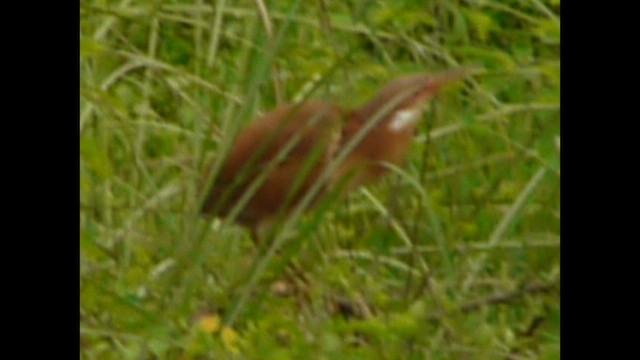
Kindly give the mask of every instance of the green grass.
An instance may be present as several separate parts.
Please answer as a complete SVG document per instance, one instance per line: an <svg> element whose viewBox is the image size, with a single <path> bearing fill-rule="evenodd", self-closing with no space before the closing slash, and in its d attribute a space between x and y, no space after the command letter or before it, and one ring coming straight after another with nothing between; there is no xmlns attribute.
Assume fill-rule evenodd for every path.
<svg viewBox="0 0 640 360"><path fill-rule="evenodd" d="M560 207L559 0L301 1L104 1L80 2L81 30L80 168L81 220L81 358L86 359L193 359L244 358L267 359L559 359ZM407 162L378 184L363 188L314 211L296 213L263 249L254 248L247 231L226 221L202 219L198 214L199 190L207 164L221 160L239 129L283 101L308 98L335 101L346 107L358 107L394 76L417 72L433 72L470 64L482 65L484 71L438 95L427 112ZM289 278L297 286L277 290Z"/></svg>

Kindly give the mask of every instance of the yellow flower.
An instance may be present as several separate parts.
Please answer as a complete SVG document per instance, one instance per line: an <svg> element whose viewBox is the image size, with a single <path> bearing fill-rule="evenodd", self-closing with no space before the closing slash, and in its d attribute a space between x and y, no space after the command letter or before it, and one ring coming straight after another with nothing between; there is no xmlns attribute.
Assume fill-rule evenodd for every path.
<svg viewBox="0 0 640 360"><path fill-rule="evenodd" d="M228 327L223 327L221 332L221 336L224 346L228 350L232 353L237 355L240 351L238 347L238 335L232 328Z"/></svg>
<svg viewBox="0 0 640 360"><path fill-rule="evenodd" d="M200 329L201 329L205 332L210 334L214 333L218 331L220 327L220 319L218 315L214 314L215 315L208 315L204 316L199 320L198 325Z"/></svg>

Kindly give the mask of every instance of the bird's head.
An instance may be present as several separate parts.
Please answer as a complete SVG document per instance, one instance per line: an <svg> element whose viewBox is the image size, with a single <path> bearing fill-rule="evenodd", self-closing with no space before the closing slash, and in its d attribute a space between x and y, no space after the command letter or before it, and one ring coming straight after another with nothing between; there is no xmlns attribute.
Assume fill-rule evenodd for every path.
<svg viewBox="0 0 640 360"><path fill-rule="evenodd" d="M464 67L436 74L419 74L406 76L395 79L378 92L375 97L356 112L357 117L366 121L379 121L382 126L386 126L393 131L402 131L415 124L420 117L424 106L437 92L447 85L463 78L471 73L472 68Z"/></svg>

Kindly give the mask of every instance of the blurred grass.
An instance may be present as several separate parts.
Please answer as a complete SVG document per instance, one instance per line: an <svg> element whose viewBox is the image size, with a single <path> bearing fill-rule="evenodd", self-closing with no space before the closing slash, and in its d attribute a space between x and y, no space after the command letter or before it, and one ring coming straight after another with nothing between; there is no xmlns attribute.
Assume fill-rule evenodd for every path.
<svg viewBox="0 0 640 360"><path fill-rule="evenodd" d="M302 358L559 359L559 253L560 237L559 0L510 1L448 0L414 1L156 1L81 1L80 195L81 199L81 357L88 359ZM428 110L405 167L392 169L392 175L378 185L367 187L293 220L271 248L256 250L245 230L225 222L204 220L197 215L198 190L207 163L221 159L239 129L283 100L306 98L333 100L347 107L357 107L394 76L419 71L436 71L466 64L480 64L487 70L439 95ZM298 284L294 289L276 290L286 276Z"/></svg>

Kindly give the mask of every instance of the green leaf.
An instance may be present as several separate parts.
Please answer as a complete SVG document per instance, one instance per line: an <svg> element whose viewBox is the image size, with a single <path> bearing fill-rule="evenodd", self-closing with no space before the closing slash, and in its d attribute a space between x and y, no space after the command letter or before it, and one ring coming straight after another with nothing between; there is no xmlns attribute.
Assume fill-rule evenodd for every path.
<svg viewBox="0 0 640 360"><path fill-rule="evenodd" d="M392 24L395 26L405 29L410 29L420 25L430 25L432 26L436 24L436 19L429 13L425 11L412 11L400 2L393 2L390 6L382 7L373 13L373 17L375 24L382 25L382 26Z"/></svg>
<svg viewBox="0 0 640 360"><path fill-rule="evenodd" d="M391 318L389 327L392 332L404 338L407 338L419 332L421 324L418 322L421 320L408 313L404 313L400 314L394 314Z"/></svg>
<svg viewBox="0 0 640 360"><path fill-rule="evenodd" d="M80 59L84 59L102 54L106 49L106 48L103 44L92 39L82 38L80 40Z"/></svg>
<svg viewBox="0 0 640 360"><path fill-rule="evenodd" d="M464 9L463 12L464 15L469 22L473 30L481 41L485 43L488 39L489 32L495 29L495 25L493 19L485 13L478 11L474 10L470 10Z"/></svg>
<svg viewBox="0 0 640 360"><path fill-rule="evenodd" d="M558 87L560 86L560 68L559 64L545 64L540 67L540 72L544 75L547 80L551 82L553 86Z"/></svg>
<svg viewBox="0 0 640 360"><path fill-rule="evenodd" d="M557 143L556 139L559 132L559 128L557 133L547 133L537 141L536 147L539 154L553 169L559 170L560 166L560 154L557 149Z"/></svg>
<svg viewBox="0 0 640 360"><path fill-rule="evenodd" d="M546 20L542 20L539 25L535 30L535 34L541 39L547 43L558 44L560 43L560 23L552 19L548 19Z"/></svg>
<svg viewBox="0 0 640 360"><path fill-rule="evenodd" d="M524 63L531 61L534 57L534 49L529 39L522 39L514 41L511 47L511 52L515 58Z"/></svg>
<svg viewBox="0 0 640 360"><path fill-rule="evenodd" d="M113 172L110 161L106 153L100 149L94 138L84 137L80 139L80 159L102 179L107 179L112 176Z"/></svg>
<svg viewBox="0 0 640 360"><path fill-rule="evenodd" d="M516 64L510 55L497 49L469 46L463 46L451 50L455 55L462 57L467 62L473 63L474 62L479 62L488 69L496 69L509 71L516 69Z"/></svg>
<svg viewBox="0 0 640 360"><path fill-rule="evenodd" d="M98 247L97 243L98 235L98 231L94 222L92 221L87 221L87 225L81 229L80 240L80 249L82 257L88 260L93 260L97 261L104 260L106 257L103 251Z"/></svg>

